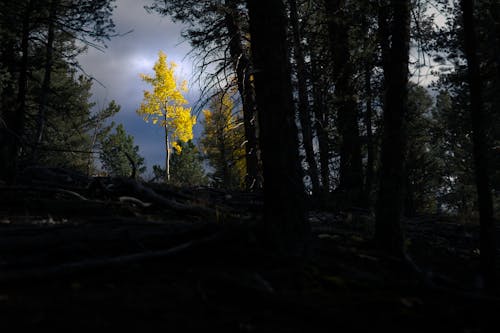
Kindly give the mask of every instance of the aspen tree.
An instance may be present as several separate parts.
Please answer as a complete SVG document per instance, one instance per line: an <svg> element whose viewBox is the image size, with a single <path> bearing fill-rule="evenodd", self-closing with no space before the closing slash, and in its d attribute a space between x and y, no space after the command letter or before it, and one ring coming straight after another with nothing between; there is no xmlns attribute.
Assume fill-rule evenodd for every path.
<svg viewBox="0 0 500 333"><path fill-rule="evenodd" d="M178 85L174 72L177 65L173 62L167 63L167 57L165 53L160 50L158 59L153 68L156 75L152 76L145 74L141 74L141 79L152 86L152 91L145 90L142 102L137 112L147 122L151 121L154 124L163 127L165 131L165 141L166 157L165 161L166 171L166 182L170 181L170 159L173 147L178 153L182 149L178 141L186 142L193 139L193 133L192 129L196 121L196 117L191 115L191 108L185 107L188 103L182 94L187 92L187 82L185 81Z"/></svg>

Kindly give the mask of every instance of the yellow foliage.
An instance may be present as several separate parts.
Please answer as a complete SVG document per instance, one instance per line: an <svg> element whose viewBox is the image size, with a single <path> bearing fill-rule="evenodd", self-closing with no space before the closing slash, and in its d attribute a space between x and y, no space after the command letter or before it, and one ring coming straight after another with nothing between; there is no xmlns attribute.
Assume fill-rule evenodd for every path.
<svg viewBox="0 0 500 333"><path fill-rule="evenodd" d="M166 129L166 132L174 148L178 151L182 148L174 142L178 140L186 142L193 138L193 134L192 129L196 122L196 117L191 115L191 108L185 107L188 103L181 92L187 92L187 83L184 81L178 86L174 73L176 66L174 62L167 63L167 57L165 53L160 50L158 59L153 68L155 75L140 74L141 79L152 86L152 91L144 91L143 96L143 100L139 108L136 112L147 122L151 120L153 124L158 124Z"/></svg>
<svg viewBox="0 0 500 333"><path fill-rule="evenodd" d="M233 113L234 109L233 101L228 93L221 92L213 97L210 107L211 110L203 110L204 118L203 124L204 128L204 136L201 141L203 151L207 156L211 165L214 169L214 173L212 176L215 182L227 188L238 187L243 187L246 173L245 152L245 141L242 123L242 119Z"/></svg>

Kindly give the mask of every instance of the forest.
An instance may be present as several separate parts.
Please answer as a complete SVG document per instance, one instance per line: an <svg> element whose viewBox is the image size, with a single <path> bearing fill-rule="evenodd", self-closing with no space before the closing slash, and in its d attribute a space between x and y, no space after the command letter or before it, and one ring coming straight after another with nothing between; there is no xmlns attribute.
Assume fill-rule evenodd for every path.
<svg viewBox="0 0 500 333"><path fill-rule="evenodd" d="M144 0L144 11L151 17L162 17L184 25L182 37L189 43L200 93L197 100L187 100L188 82L180 80L168 50L159 51L152 69L138 76L147 87L134 115L163 134L165 164L148 166L133 136L115 118L122 110L118 100L101 107L93 102L91 89L100 84L80 65L77 57L90 48L106 51L106 42L121 37L112 18L120 0L0 0L0 328L11 330L42 328L81 332L98 328L187 331L207 330L255 332L391 331L418 332L497 332L500 328L500 223L500 1L491 0ZM202 129L198 134L192 130L198 123Z"/></svg>

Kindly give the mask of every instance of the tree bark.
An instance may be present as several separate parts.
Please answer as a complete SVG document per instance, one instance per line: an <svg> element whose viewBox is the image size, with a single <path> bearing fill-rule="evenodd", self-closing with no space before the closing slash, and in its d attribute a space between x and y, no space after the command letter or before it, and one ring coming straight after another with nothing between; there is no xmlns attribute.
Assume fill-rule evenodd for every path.
<svg viewBox="0 0 500 333"><path fill-rule="evenodd" d="M379 247L395 255L404 256L404 245L400 222L403 204L405 179L404 174L404 163L406 139L405 134L405 117L407 112L408 88L408 70L410 27L410 0L390 0L390 6L393 12L393 21L388 31L389 35L382 34L381 44L391 40L390 50L383 50L384 75L385 87L384 112L383 119L384 124L381 157L380 181L376 211L375 237ZM381 30L385 27L387 22L381 22Z"/></svg>
<svg viewBox="0 0 500 333"><path fill-rule="evenodd" d="M38 159L38 152L39 146L42 142L45 128L46 114L48 103L48 99L50 92L51 76L53 61L53 47L55 36L55 25L57 2L56 0L52 0L50 3L48 22L46 50L46 55L44 73L44 78L42 84L40 96L39 110L37 122L36 144L33 148L33 160L35 163Z"/></svg>
<svg viewBox="0 0 500 333"><path fill-rule="evenodd" d="M264 180L264 218L260 226L262 241L277 253L297 255L304 254L310 232L310 227L305 218L304 189L299 159L297 129L295 121L287 40L287 25L285 7L282 0L270 0L263 2L259 0L247 0L249 10L252 53L255 70L255 82L261 144Z"/></svg>
<svg viewBox="0 0 500 333"><path fill-rule="evenodd" d="M298 107L302 136L302 141L306 155L306 160L309 167L308 172L311 182L313 196L317 195L319 191L319 179L318 170L313 145L313 136L311 122L311 117L307 84L307 71L304 56L299 25L299 21L296 0L288 0L290 8L290 18L293 37L294 55L297 74L298 98Z"/></svg>
<svg viewBox="0 0 500 333"><path fill-rule="evenodd" d="M365 186L364 190L366 199L365 200L368 206L370 207L372 203L372 194L375 170L375 149L374 144L372 120L373 116L373 102L371 78L372 78L372 68L371 63L367 63L365 69L365 82L366 104L365 116L366 138L367 160L366 167Z"/></svg>
<svg viewBox="0 0 500 333"><path fill-rule="evenodd" d="M362 205L363 183L363 172L361 156L361 143L359 134L358 115L358 105L355 92L353 80L353 65L350 59L349 24L346 20L348 18L343 13L345 10L345 0L325 0L325 7L330 18L328 25L335 89L334 93L338 116L337 120L340 137L340 152L339 191L344 195L343 200L347 206L358 205Z"/></svg>
<svg viewBox="0 0 500 333"><path fill-rule="evenodd" d="M243 118L246 142L245 147L245 155L247 175L245 181L247 190L254 190L262 188L261 175L257 151L258 151L256 131L256 121L255 98L255 94L250 72L251 66L249 56L242 43L242 32L238 22L237 6L235 0L226 0L227 12L225 16L225 23L230 37L229 48L233 65L236 71L236 76L238 89L242 102Z"/></svg>
<svg viewBox="0 0 500 333"><path fill-rule="evenodd" d="M328 115L324 96L325 96L323 81L320 73L318 61L313 52L311 55L311 66L313 82L313 108L315 116L315 129L317 134L318 140L321 180L321 187L322 197L325 199L330 190L330 171L329 167L330 161L330 148L328 130Z"/></svg>
<svg viewBox="0 0 500 333"><path fill-rule="evenodd" d="M488 141L486 133L485 111L483 106L480 67L479 59L477 53L477 49L475 28L474 5L472 0L461 0L460 4L462 11L464 42L464 49L468 67L467 73L470 92L470 106L472 130L473 154L475 170L475 177L478 196L478 202L480 218L480 262L481 270L486 288L493 289L497 283L496 280L496 230L493 215L493 205L489 175L488 160Z"/></svg>
<svg viewBox="0 0 500 333"><path fill-rule="evenodd" d="M32 0L29 0L25 6L23 14L21 41L21 59L19 67L18 90L16 104L16 113L11 115L7 120L6 124L7 130L7 147L3 147L7 159L1 162L5 164L5 174L4 179L9 183L15 183L20 150L24 134L24 127L26 108L26 102L28 75L29 40L31 28L31 24L30 20L33 9Z"/></svg>
<svg viewBox="0 0 500 333"><path fill-rule="evenodd" d="M165 130L165 144L166 150L165 165L166 167L165 172L165 180L168 184L170 181L170 154L171 152L169 136L167 125L165 124L164 128ZM166 112L164 116L165 118L165 122L167 122L167 117Z"/></svg>

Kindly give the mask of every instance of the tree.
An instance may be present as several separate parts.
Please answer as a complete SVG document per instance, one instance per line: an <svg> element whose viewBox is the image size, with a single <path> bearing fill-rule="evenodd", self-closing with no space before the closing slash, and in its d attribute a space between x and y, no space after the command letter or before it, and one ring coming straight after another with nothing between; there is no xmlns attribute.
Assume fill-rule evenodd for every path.
<svg viewBox="0 0 500 333"><path fill-rule="evenodd" d="M153 68L155 75L154 77L145 74L141 74L141 78L153 87L153 91L144 91L143 101L137 111L138 114L142 116L147 123L150 119L153 124L158 124L165 129L165 139L166 157L165 162L166 174L165 181L170 182L170 160L172 147L178 151L182 149L177 142L178 140L186 142L193 138L193 133L192 129L196 121L196 117L191 116L191 108L184 107L188 102L181 93L187 92L186 82L182 82L179 87L177 81L174 75L176 64L173 62L167 65L165 52L160 51L158 59Z"/></svg>
<svg viewBox="0 0 500 333"><path fill-rule="evenodd" d="M264 218L261 224L261 233L263 241L275 251L287 254L303 254L306 248L309 235L310 227L305 218L304 195L304 188L299 159L297 131L293 101L287 38L287 23L284 3L280 0L271 0L264 2L257 0L248 0L247 4L249 9L252 57L255 68L255 82L263 166L264 184Z"/></svg>
<svg viewBox="0 0 500 333"><path fill-rule="evenodd" d="M475 177L477 189L480 220L480 253L481 271L483 275L485 286L490 289L494 288L497 284L496 277L496 230L493 215L493 204L491 192L488 162L488 144L484 110L482 96L480 60L477 54L478 49L476 39L476 27L474 13L474 6L472 0L461 0L460 4L462 11L465 56L467 60L467 77L470 93L470 109L472 128L472 136Z"/></svg>
<svg viewBox="0 0 500 333"><path fill-rule="evenodd" d="M359 135L357 98L354 87L354 64L352 63L351 44L349 33L352 26L348 21L347 12L347 2L342 0L325 0L325 7L329 15L328 28L332 60L333 76L335 87L335 96L334 101L337 113L337 121L340 143L339 190L347 204L360 206L363 192L363 179L361 149L361 144Z"/></svg>
<svg viewBox="0 0 500 333"><path fill-rule="evenodd" d="M103 169L111 176L134 177L139 175L145 171L144 158L139 155L139 147L134 144L134 138L126 133L123 125L119 124L115 129L114 133L108 135L101 139L101 146L100 161L101 159Z"/></svg>
<svg viewBox="0 0 500 333"><path fill-rule="evenodd" d="M293 38L294 56L297 78L298 102L298 108L302 137L302 143L305 151L308 168L308 174L311 180L312 195L317 196L319 189L319 175L313 145L313 135L311 123L311 110L309 102L309 98L307 84L307 71L302 42L301 30L299 24L299 15L296 0L288 0L290 11L290 18Z"/></svg>
<svg viewBox="0 0 500 333"><path fill-rule="evenodd" d="M60 49L55 48L57 36L64 35L66 39L78 39L89 45L100 47L104 39L108 38L113 31L113 22L110 17L113 9L111 5L112 0L95 0L73 1L48 0L44 1L23 0L14 2L10 1L0 1L0 9L2 13L0 20L0 30L2 34L2 43L0 59L0 63L6 64L10 75L14 83L9 89L9 95L16 96L16 99L10 98L4 99L5 89L2 97L1 114L4 126L0 130L0 160L7 161L0 166L0 178L14 183L19 159L26 151L32 151L32 157L38 158L36 147L40 145L45 131L48 112L49 93L56 92L51 85L51 73L53 72L54 56L57 53L66 57L67 63L74 65L74 54L67 55ZM31 73L41 68L45 71L36 103L38 107L37 124L37 129L36 133L30 132L26 127L32 105L27 105L32 97L28 93L31 84L38 84L32 80ZM44 54L46 61L40 61L43 65L35 63L41 57L33 57L34 51L39 45L44 45L44 50L39 54Z"/></svg>
<svg viewBox="0 0 500 333"><path fill-rule="evenodd" d="M434 213L436 210L436 200L439 192L442 170L442 156L438 153L438 149L433 145L433 128L437 125L432 116L432 110L433 102L432 98L426 89L422 86L410 83L408 99L408 111L406 116L408 141L406 154L405 175L406 180L405 187L404 215L408 217L414 216L418 213Z"/></svg>
<svg viewBox="0 0 500 333"><path fill-rule="evenodd" d="M204 153L214 171L209 175L214 186L230 189L239 188L243 188L245 185L246 165L244 145L245 139L242 119L233 114L234 110L234 105L228 92L221 92L212 98L209 110L204 110L204 115L203 126L204 130L201 145Z"/></svg>
<svg viewBox="0 0 500 333"><path fill-rule="evenodd" d="M50 94L47 103L46 123L45 134L38 148L38 164L57 167L71 168L86 174L91 174L94 168L94 159L90 157L93 147L90 132L95 126L96 119L91 111L94 104L89 101L91 94L92 80L81 76L77 76L76 71L59 59L53 69L51 88L58 94ZM27 121L25 131L25 136L34 137L37 132L36 118L39 110L35 107L27 110ZM32 163L32 153L29 146L20 157L20 161L25 165ZM35 100L39 95L40 85L31 85L28 95ZM33 72L34 79L43 77L43 71ZM114 114L109 112L108 116Z"/></svg>
<svg viewBox="0 0 500 333"><path fill-rule="evenodd" d="M186 186L190 187L208 185L208 180L203 165L203 156L193 142L191 140L185 143L180 141L178 143L182 150L178 152L176 151L172 156L171 162L172 170L172 179L171 184L177 186Z"/></svg>
<svg viewBox="0 0 500 333"><path fill-rule="evenodd" d="M202 80L205 84L202 88L203 102L200 104L210 103L212 98L211 94L220 89L220 83L225 82L235 86L238 90L242 104L243 122L246 140L244 145L247 170L246 181L246 189L253 190L261 188L261 170L258 156L257 127L255 103L255 94L252 76L252 64L248 39L248 16L242 0L211 0L207 1L187 0L155 0L148 10L153 10L163 15L170 15L174 20L179 21L187 25L182 35L191 43L200 75L204 74L207 80Z"/></svg>
<svg viewBox="0 0 500 333"><path fill-rule="evenodd" d="M383 42L391 41L390 45L385 45L390 49L382 50L384 67L384 82L385 90L383 122L383 135L381 159L380 182L376 207L376 218L375 237L378 244L381 248L396 255L404 255L403 238L400 222L403 204L404 172L405 150L406 143L405 130L405 121L408 105L408 74L410 27L410 0L390 0L388 8L380 7L380 12L389 9L392 14L392 22L381 20L379 28L388 33L383 33Z"/></svg>

